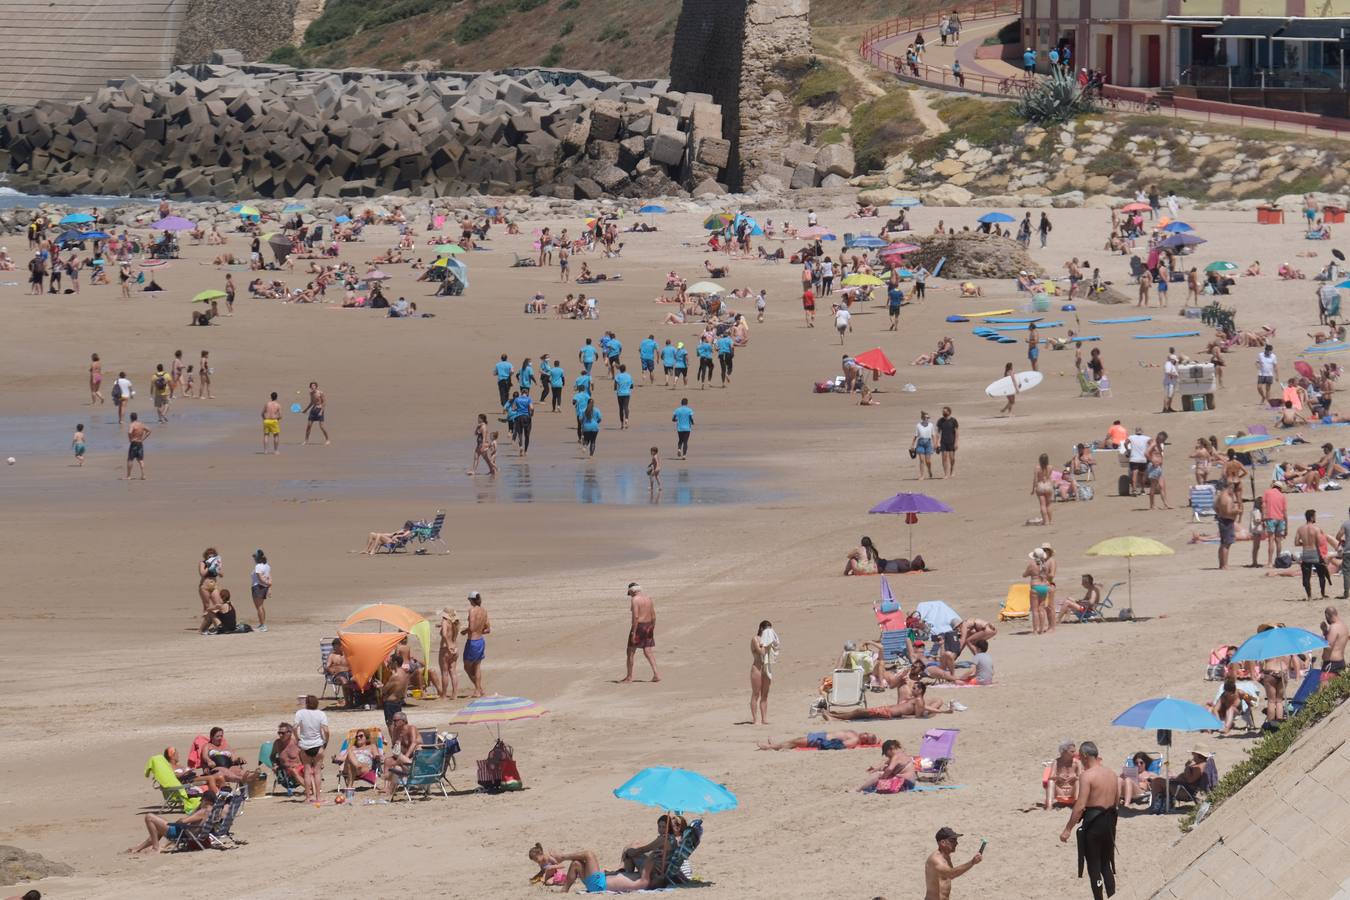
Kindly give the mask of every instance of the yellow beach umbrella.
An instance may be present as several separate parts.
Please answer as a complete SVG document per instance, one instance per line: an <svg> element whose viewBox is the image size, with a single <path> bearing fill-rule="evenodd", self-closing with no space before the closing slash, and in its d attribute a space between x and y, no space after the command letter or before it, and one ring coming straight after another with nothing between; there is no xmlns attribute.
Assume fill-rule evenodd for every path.
<svg viewBox="0 0 1350 900"><path fill-rule="evenodd" d="M1122 618L1134 618L1132 595L1132 561L1133 557L1174 555L1174 551L1169 547L1151 538L1132 536L1123 536L1105 540L1088 549L1085 553L1090 556L1115 557L1123 557L1127 559L1127 574L1128 608L1122 612Z"/></svg>
<svg viewBox="0 0 1350 900"><path fill-rule="evenodd" d="M883 280L875 275L864 273L859 273L846 276L842 281L843 286L880 286L886 284Z"/></svg>

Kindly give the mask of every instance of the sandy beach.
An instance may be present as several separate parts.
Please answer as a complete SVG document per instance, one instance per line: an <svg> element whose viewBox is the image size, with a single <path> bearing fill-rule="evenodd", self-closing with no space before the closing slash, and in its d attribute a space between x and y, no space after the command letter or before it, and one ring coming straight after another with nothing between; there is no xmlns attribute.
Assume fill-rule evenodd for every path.
<svg viewBox="0 0 1350 900"><path fill-rule="evenodd" d="M39 884L50 897L177 897L204 884L236 897L536 896L527 848L594 849L613 866L623 845L651 837L657 811L614 798L612 790L646 765L695 769L736 792L739 809L710 816L692 867L718 897L920 897L924 862L940 825L965 833L957 861L988 839L984 862L955 883L952 896L1085 897L1072 846L1057 839L1068 812L1041 810L1041 769L1062 739L1095 740L1113 771L1155 736L1108 724L1133 702L1166 694L1204 703L1218 686L1202 680L1210 647L1239 642L1268 620L1316 630L1323 604L1303 603L1300 582L1245 568L1251 545L1236 544L1230 571L1216 571L1215 544L1187 544L1196 526L1185 504L1194 439L1274 421L1257 403L1253 349L1233 349L1215 411L1162 415L1161 366L1169 345L1198 358L1213 330L1179 316L1183 284L1148 324L1092 327L1087 320L1135 315L1135 306L1078 302L1083 332L1101 335L1113 395L1080 399L1071 350L1041 352L1042 382L1004 419L984 390L1010 361L1025 369L1025 347L982 341L950 314L1029 306L1010 280L982 280L983 298L961 299L956 282L936 278L890 333L883 299L857 308L842 352L822 297L816 329L803 326L798 266L732 259L724 286L768 290L767 321L755 324L753 299L730 301L752 324L729 389L638 387L629 430L620 431L610 380L596 378L604 423L594 460L581 455L570 412L536 414L529 461L518 460L502 426L499 476L466 478L476 414L497 415L493 363L551 354L574 379L583 340L616 331L632 371L646 335L697 343L700 325L661 325L672 306L654 303L671 269L693 282L705 276L700 212L660 216L656 234L625 234L621 258L574 257L623 280L584 288L600 300L597 322L536 318L520 311L536 291L554 304L570 291L553 268L509 268L538 227L580 229L580 217L531 219L466 256L473 287L464 296L434 298L407 265L386 265L389 297L405 296L435 318L394 320L379 312L247 298L248 272L237 272L235 314L206 329L188 326L194 293L224 285L210 246L192 246L156 276L167 292L121 300L116 285L27 298L24 272L0 273L7 334L0 422L0 522L6 535L0 641L10 726L1 735L0 840L74 866L76 875ZM250 762L304 694L320 690L319 645L355 607L378 600L466 615L468 591L481 591L493 623L484 670L487 692L531 698L551 710L543 719L504 726L527 790L502 796L470 792L493 733L463 728L453 797L426 802L311 806L282 797L250 800L234 831L250 843L233 852L127 857L157 792L140 774L148 757L218 725ZM969 707L958 714L878 723L871 729L916 751L926 728L960 728L950 791L889 796L855 794L878 751L758 753L755 742L823 729L806 712L846 640L875 639L879 579L842 577L845 555L869 534L885 556L908 554L904 521L866 511L897 491L925 491L955 508L913 526L914 547L935 571L889 578L904 608L940 598L966 617L993 618L1033 547L1053 543L1065 593L1088 571L1106 585L1125 580L1126 561L1085 557L1092 543L1126 533L1156 538L1177 554L1133 563L1134 609L1145 621L1066 626L1035 637L1024 621L998 624L995 686L930 692ZM1276 279L1281 261L1314 275L1339 243L1304 241L1302 225L1257 226L1254 213L1182 209L1206 243L1189 260L1263 264L1226 299L1242 329L1271 324L1284 378L1316 329L1315 282ZM1116 459L1101 464L1093 501L1055 504L1053 525L1032 528L1031 474L1040 452L1060 466L1075 442L1101 439L1113 420L1168 435L1169 512L1115 494ZM207 545L219 548L241 621L255 622L248 598L249 555L265 547L276 580L265 634L199 637L196 562ZM1125 258L1104 253L1107 210L1053 209L1050 245L1030 255L1054 276L1071 256L1088 261L1132 298ZM1177 833L1175 817L1124 813L1118 833L1119 897L1146 896ZM124 369L139 391L131 406L150 425L146 482L121 480L127 443L112 403L90 408L86 373L90 353L101 354L106 391ZM919 483L907 451L919 413L948 405L961 423L956 478ZM639 581L657 603L659 683L622 684L628 581ZM176 400L166 426L154 423L149 374L179 349L190 364L209 349L215 400ZM259 413L272 390L287 409L316 380L327 393L331 446L302 446L303 416L285 414L279 455L262 454ZM364 557L365 535L446 509L447 555ZM811 387L839 373L840 354L881 347L900 371L878 383L877 407ZM749 641L763 618L783 637L765 727L748 721ZM1333 535L1348 502L1336 493L1290 494L1290 521L1312 508ZM1173 759L1194 743L1216 752L1220 773L1242 759L1246 738L1180 735ZM916 232L972 225L983 209L915 209ZM407 709L414 726L443 728L464 701L414 700ZM341 254L362 264L395 243L395 228L375 225ZM671 413L685 396L698 416L687 460L677 460ZM1344 430L1325 428L1279 457L1309 463ZM945 334L957 342L953 366L910 367ZM665 489L652 503L643 470L651 445L661 447ZM334 733L381 722L380 712L328 710ZM816 212L836 232L871 230L837 207ZM78 469L67 447L76 422L86 424L88 458ZM755 215L805 225L805 209L777 209ZM1201 337L1137 341L1132 335L1192 330ZM227 249L246 254L247 238L232 234ZM303 286L303 262L280 280ZM418 255L431 255L419 220Z"/></svg>

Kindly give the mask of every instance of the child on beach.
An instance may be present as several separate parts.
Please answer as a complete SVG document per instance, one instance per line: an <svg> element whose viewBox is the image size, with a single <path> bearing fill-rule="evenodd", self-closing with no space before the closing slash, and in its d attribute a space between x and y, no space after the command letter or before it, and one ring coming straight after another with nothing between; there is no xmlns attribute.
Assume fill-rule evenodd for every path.
<svg viewBox="0 0 1350 900"><path fill-rule="evenodd" d="M183 393L183 397L191 397L194 381L194 366L190 365L186 369Z"/></svg>
<svg viewBox="0 0 1350 900"><path fill-rule="evenodd" d="M492 430L484 455L485 460L489 468L489 474L494 476L498 473L498 468L496 462L499 432Z"/></svg>
<svg viewBox="0 0 1350 900"><path fill-rule="evenodd" d="M661 488L661 468L659 458L659 447L650 447L650 460L646 470L649 478L649 491L659 491Z"/></svg>
<svg viewBox="0 0 1350 900"><path fill-rule="evenodd" d="M84 426L81 422L76 427L72 440L72 448L79 466L83 466L86 447L84 432Z"/></svg>

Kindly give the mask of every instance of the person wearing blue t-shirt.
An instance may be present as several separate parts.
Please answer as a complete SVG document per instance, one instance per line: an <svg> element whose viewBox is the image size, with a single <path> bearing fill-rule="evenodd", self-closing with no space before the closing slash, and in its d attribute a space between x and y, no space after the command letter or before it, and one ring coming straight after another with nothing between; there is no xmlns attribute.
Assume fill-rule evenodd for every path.
<svg viewBox="0 0 1350 900"><path fill-rule="evenodd" d="M519 387L522 394L529 396L535 379L535 371L530 358L525 358L522 363L521 367L517 376Z"/></svg>
<svg viewBox="0 0 1350 900"><path fill-rule="evenodd" d="M689 437L694 423L694 411L689 407L687 398L682 398L680 406L673 412L672 421L676 424L677 438L677 458L682 459L687 455Z"/></svg>
<svg viewBox="0 0 1350 900"><path fill-rule="evenodd" d="M688 352L683 342L679 342L676 346L675 357L675 379L677 383L681 382L687 386Z"/></svg>
<svg viewBox="0 0 1350 900"><path fill-rule="evenodd" d="M697 380L701 389L706 388L706 383L710 381L713 373L713 356L714 352L713 345L706 340L701 340L696 349L696 354L698 358L698 365Z"/></svg>
<svg viewBox="0 0 1350 900"><path fill-rule="evenodd" d="M610 331L610 339L606 351L606 357L611 378L614 374L621 361L622 344L614 334Z"/></svg>
<svg viewBox="0 0 1350 900"><path fill-rule="evenodd" d="M661 357L664 377L663 384L666 386L670 386L672 374L674 372L677 360L677 351L670 339L666 339L665 343L661 351Z"/></svg>
<svg viewBox="0 0 1350 900"><path fill-rule="evenodd" d="M1028 47L1022 55L1024 72L1028 78L1033 77L1035 69L1037 54L1032 48Z"/></svg>
<svg viewBox="0 0 1350 900"><path fill-rule="evenodd" d="M582 439L582 420L586 407L591 401L591 397L589 393L580 389L574 385L574 392L572 400L577 421L577 436L579 444Z"/></svg>
<svg viewBox="0 0 1350 900"><path fill-rule="evenodd" d="M597 351L592 342L592 338L586 338L585 344L579 352L578 357L586 374L590 374L591 368L597 357Z"/></svg>
<svg viewBox="0 0 1350 900"><path fill-rule="evenodd" d="M730 383L734 358L734 341L728 334L717 338L716 345L720 370L721 383L723 387Z"/></svg>
<svg viewBox="0 0 1350 900"><path fill-rule="evenodd" d="M642 373L646 378L649 384L654 384L654 373L656 356L659 346L652 334L639 344L639 353Z"/></svg>
<svg viewBox="0 0 1350 900"><path fill-rule="evenodd" d="M588 451L588 455L593 457L596 445L596 441L602 418L601 412L589 398L583 411L580 423L582 442Z"/></svg>
<svg viewBox="0 0 1350 900"><path fill-rule="evenodd" d="M541 406L549 401L551 393L551 363L548 355L544 354L540 360L538 376L541 389L541 396L539 402Z"/></svg>
<svg viewBox="0 0 1350 900"><path fill-rule="evenodd" d="M551 408L553 412L558 412L562 395L562 389L565 384L565 372L562 366L555 363L550 366L549 373L549 381L552 392L551 400L552 404Z"/></svg>
<svg viewBox="0 0 1350 900"><path fill-rule="evenodd" d="M634 383L632 376L627 373L626 365L621 364L614 380L614 388L618 402L620 424L621 430L626 429L629 418L629 405Z"/></svg>
<svg viewBox="0 0 1350 900"><path fill-rule="evenodd" d="M532 428L533 402L528 393L522 391L512 400L512 408L515 413L515 434L521 457L527 456Z"/></svg>
<svg viewBox="0 0 1350 900"><path fill-rule="evenodd" d="M503 406L503 411L508 429L509 434L513 443L517 441L517 419L519 414L516 405L516 401L520 395L518 391L514 391Z"/></svg>
<svg viewBox="0 0 1350 900"><path fill-rule="evenodd" d="M514 371L513 366L509 363L507 354L502 354L499 361L494 368L499 394L500 405L504 407L509 399L512 375Z"/></svg>
<svg viewBox="0 0 1350 900"><path fill-rule="evenodd" d="M903 292L897 279L893 279L887 290L888 310L890 321L889 331L897 331L903 298Z"/></svg>
<svg viewBox="0 0 1350 900"><path fill-rule="evenodd" d="M592 393L592 376L586 373L582 373L576 380L574 387L575 389L584 391L588 393Z"/></svg>

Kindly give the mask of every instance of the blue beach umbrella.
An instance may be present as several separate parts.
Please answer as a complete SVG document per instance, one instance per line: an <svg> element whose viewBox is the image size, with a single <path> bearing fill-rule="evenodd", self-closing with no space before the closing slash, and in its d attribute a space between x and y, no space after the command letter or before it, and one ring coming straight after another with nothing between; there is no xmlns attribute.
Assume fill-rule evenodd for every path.
<svg viewBox="0 0 1350 900"><path fill-rule="evenodd" d="M654 215L665 214L669 211L664 207L658 204L650 204L642 206L638 209L638 213L643 214L652 214Z"/></svg>
<svg viewBox="0 0 1350 900"><path fill-rule="evenodd" d="M77 231L70 231L62 234L57 240L57 243L62 245L70 243L76 243L90 239L82 233Z"/></svg>
<svg viewBox="0 0 1350 900"><path fill-rule="evenodd" d="M1277 627L1259 633L1247 639L1238 649L1232 658L1232 662L1262 661L1278 657L1298 654L1328 647L1328 642L1318 635L1304 629L1292 627Z"/></svg>
<svg viewBox="0 0 1350 900"><path fill-rule="evenodd" d="M1347 279L1333 286L1338 289L1343 289L1350 288L1350 279Z"/></svg>
<svg viewBox="0 0 1350 900"><path fill-rule="evenodd" d="M989 212L979 218L977 222L984 224L989 224L1010 223L1015 221L1014 216L999 212Z"/></svg>
<svg viewBox="0 0 1350 900"><path fill-rule="evenodd" d="M1173 221L1162 228L1162 231L1170 233L1177 233L1194 231L1193 227L1186 223L1179 221Z"/></svg>
<svg viewBox="0 0 1350 900"><path fill-rule="evenodd" d="M663 766L645 768L612 792L616 797L683 814L689 813L704 814L736 809L738 805L737 797L725 787L698 773L683 769Z"/></svg>
<svg viewBox="0 0 1350 900"><path fill-rule="evenodd" d="M911 197L896 197L891 200L889 205L893 207L907 208L916 207L922 205L919 199Z"/></svg>
<svg viewBox="0 0 1350 900"><path fill-rule="evenodd" d="M1197 236L1190 234L1174 234L1174 235L1159 242L1158 247L1171 249L1202 244L1207 242L1206 240Z"/></svg>
<svg viewBox="0 0 1350 900"><path fill-rule="evenodd" d="M88 231L81 233L86 240L106 240L112 236L106 232L98 231Z"/></svg>
<svg viewBox="0 0 1350 900"><path fill-rule="evenodd" d="M846 246L853 247L858 247L868 249L877 249L889 246L889 242L876 236L868 235L856 236L848 242Z"/></svg>
<svg viewBox="0 0 1350 900"><path fill-rule="evenodd" d="M61 218L58 223L62 225L77 224L86 224L94 221L94 217L87 213L72 213Z"/></svg>
<svg viewBox="0 0 1350 900"><path fill-rule="evenodd" d="M1214 714L1201 705L1169 697L1145 700L1134 705L1116 717L1111 724L1119 726L1153 730L1162 729L1181 731L1199 731L1223 728L1222 724Z"/></svg>

